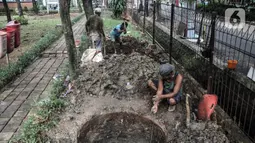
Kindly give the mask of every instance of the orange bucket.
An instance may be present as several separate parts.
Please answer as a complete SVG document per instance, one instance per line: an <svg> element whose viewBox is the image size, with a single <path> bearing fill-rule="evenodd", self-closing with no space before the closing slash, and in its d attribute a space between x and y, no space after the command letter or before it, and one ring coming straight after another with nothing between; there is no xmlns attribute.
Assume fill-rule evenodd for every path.
<svg viewBox="0 0 255 143"><path fill-rule="evenodd" d="M236 61L238 60L228 60L228 69L236 69L236 66L238 62Z"/></svg>

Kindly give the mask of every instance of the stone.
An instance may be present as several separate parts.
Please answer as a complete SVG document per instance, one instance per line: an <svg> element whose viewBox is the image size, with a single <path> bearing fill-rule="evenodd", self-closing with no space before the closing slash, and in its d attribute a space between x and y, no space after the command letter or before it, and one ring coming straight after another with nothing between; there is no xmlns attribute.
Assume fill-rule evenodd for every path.
<svg viewBox="0 0 255 143"><path fill-rule="evenodd" d="M200 130L204 130L206 126L206 123L191 123L190 128L192 130L197 130L195 131Z"/></svg>

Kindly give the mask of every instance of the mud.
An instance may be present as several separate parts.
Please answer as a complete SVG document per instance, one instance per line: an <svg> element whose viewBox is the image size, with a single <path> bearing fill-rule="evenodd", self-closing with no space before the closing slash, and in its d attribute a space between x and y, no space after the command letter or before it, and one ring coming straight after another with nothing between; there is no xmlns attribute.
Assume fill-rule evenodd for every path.
<svg viewBox="0 0 255 143"><path fill-rule="evenodd" d="M56 128L47 134L56 142L79 142L81 133L89 134L90 138L87 141L83 140L83 142L119 142L123 143L140 141L143 142L148 141L151 132L146 132L140 137L136 135L142 128L147 129L148 125L143 127L143 123L139 123L144 117L156 124L166 135L166 142L173 143L179 143L183 142L196 143L204 142L213 143L225 143L229 142L227 138L222 131L220 126L213 122L203 123L199 123L195 121L191 121L191 127L189 128L185 127L186 116L185 101L181 101L174 112L168 112L168 107L167 103L162 102L157 113L155 114L151 113L152 102L151 100L155 92L149 89L147 85L148 78L149 79L158 77L158 72L159 62L165 59L161 54L163 52L150 45L146 48L142 46L144 44L134 39L129 42L131 47L127 47L129 50L123 49L129 52L123 52L118 54L108 53L108 57L103 62L90 64L80 69L81 74L75 84L75 88L74 93L68 95L67 99L71 102L65 113L61 116L61 120L57 128ZM124 126L120 124L124 115L109 117L111 120L100 118L100 115L105 115L109 113L116 113L120 112L131 113L137 115L135 124L138 130L134 132L134 128L132 128L132 124L129 119L127 119L129 123ZM108 136L113 136L112 133L116 131L119 131L123 133L122 138L105 140L98 140L103 137ZM86 133L84 127L92 127ZM108 132L110 128L113 128L112 132ZM137 140L128 140L133 137ZM113 47L107 47L107 49L111 49ZM90 120L95 118L98 120ZM130 52L130 49L135 51Z"/></svg>

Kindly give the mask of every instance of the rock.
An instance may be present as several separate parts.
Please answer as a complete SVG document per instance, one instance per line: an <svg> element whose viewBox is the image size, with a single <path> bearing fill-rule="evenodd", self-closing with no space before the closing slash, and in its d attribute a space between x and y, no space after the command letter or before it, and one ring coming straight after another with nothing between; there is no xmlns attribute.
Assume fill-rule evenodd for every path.
<svg viewBox="0 0 255 143"><path fill-rule="evenodd" d="M192 131L193 130L197 130L195 131L200 130L204 130L206 125L205 123L191 123L190 127Z"/></svg>

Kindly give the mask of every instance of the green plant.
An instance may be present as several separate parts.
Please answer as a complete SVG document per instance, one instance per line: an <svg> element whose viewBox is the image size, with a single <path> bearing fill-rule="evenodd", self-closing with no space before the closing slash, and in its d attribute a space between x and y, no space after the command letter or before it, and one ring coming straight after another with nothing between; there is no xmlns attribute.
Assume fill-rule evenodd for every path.
<svg viewBox="0 0 255 143"><path fill-rule="evenodd" d="M119 18L124 11L126 7L126 1L124 0L113 0L111 1L111 5L113 12L113 14L115 18Z"/></svg>
<svg viewBox="0 0 255 143"><path fill-rule="evenodd" d="M15 17L14 20L18 21L21 25L25 25L28 24L28 19L27 19L23 16L17 16L19 17Z"/></svg>

